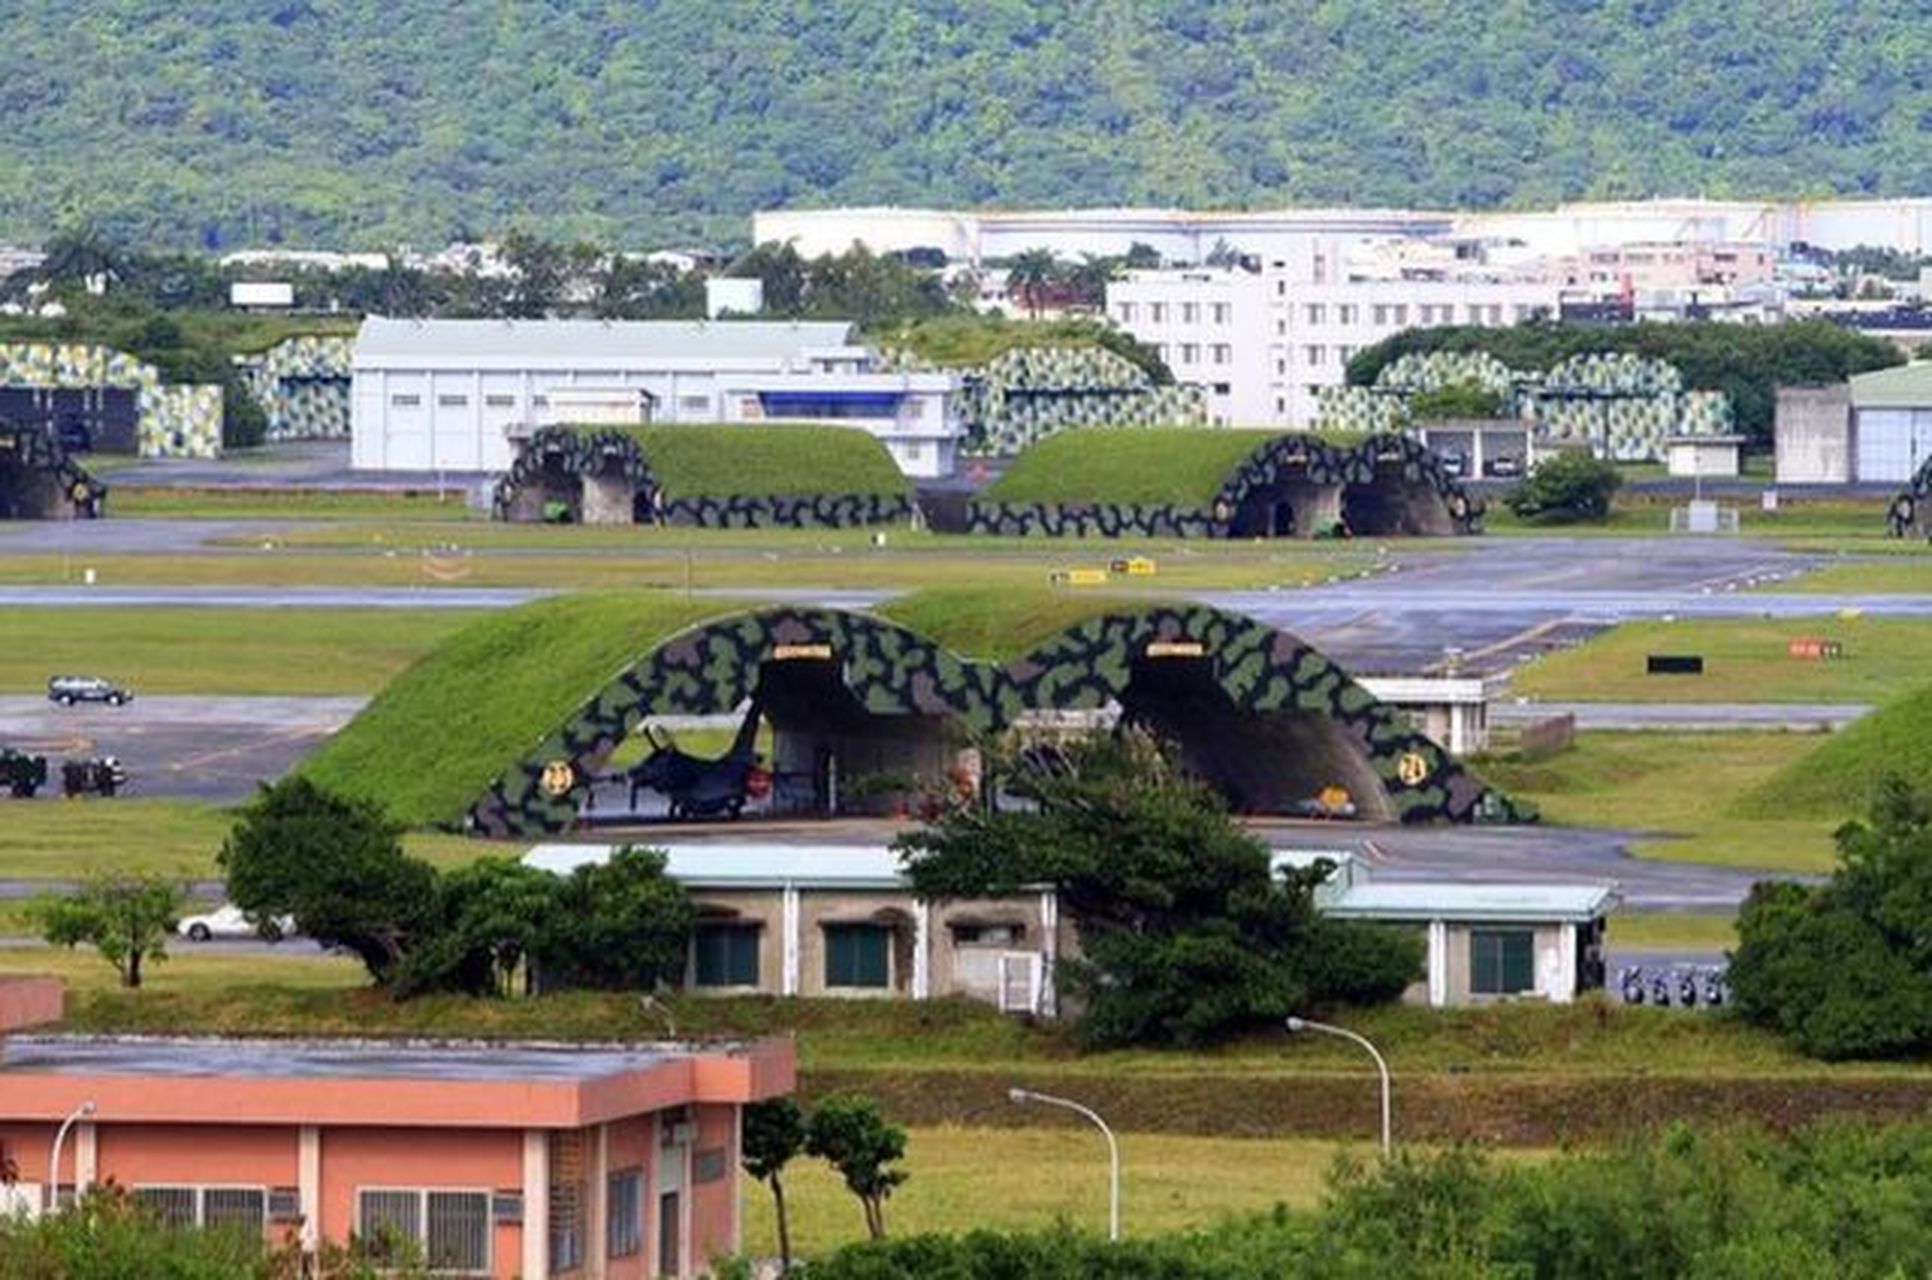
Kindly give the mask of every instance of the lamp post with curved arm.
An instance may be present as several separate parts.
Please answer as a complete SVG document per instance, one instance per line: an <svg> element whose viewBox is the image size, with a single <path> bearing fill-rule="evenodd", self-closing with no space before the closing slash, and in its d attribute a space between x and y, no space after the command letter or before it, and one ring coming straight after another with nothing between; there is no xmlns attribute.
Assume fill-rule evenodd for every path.
<svg viewBox="0 0 1932 1280"><path fill-rule="evenodd" d="M1108 1145L1110 1165L1110 1189L1109 1240L1118 1243L1121 1228L1120 1161L1115 1135L1101 1117L1091 1109L1074 1101L1021 1088L1011 1088L1008 1092L1009 1100L1018 1105L1037 1103L1063 1108L1080 1115L1100 1129Z"/></svg>
<svg viewBox="0 0 1932 1280"><path fill-rule="evenodd" d="M47 1211L51 1213L58 1210L59 1164L65 1140L71 1128L82 1119L95 1114L97 1108L93 1101L85 1101L78 1105L60 1124L50 1151L47 1191ZM78 1169L76 1180L78 1185Z"/></svg>
<svg viewBox="0 0 1932 1280"><path fill-rule="evenodd" d="M1360 1046L1372 1057L1379 1072L1380 1086L1381 1147L1385 1158L1392 1153L1391 1090L1390 1076L1384 1057L1369 1040L1357 1033L1338 1027L1297 1017L1289 1017L1286 1021L1287 1030L1291 1033L1311 1031L1346 1039Z"/></svg>

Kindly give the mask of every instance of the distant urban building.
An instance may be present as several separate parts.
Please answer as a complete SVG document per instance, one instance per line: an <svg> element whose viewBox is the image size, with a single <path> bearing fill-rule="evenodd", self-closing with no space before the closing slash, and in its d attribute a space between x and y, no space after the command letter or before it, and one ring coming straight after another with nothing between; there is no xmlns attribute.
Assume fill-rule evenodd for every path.
<svg viewBox="0 0 1932 1280"><path fill-rule="evenodd" d="M1403 264L1345 239L1309 237L1277 247L1256 272L1240 268L1134 271L1107 289L1107 315L1120 327L1157 351L1179 381L1207 388L1210 421L1218 425L1308 427L1320 424L1323 390L1344 384L1347 363L1358 351L1409 328L1451 325L1509 325L1556 313L1561 290L1553 280L1525 278L1521 269L1453 259Z"/></svg>
<svg viewBox="0 0 1932 1280"><path fill-rule="evenodd" d="M578 408L607 423L615 411L625 420L664 423L814 423L860 428L879 438L908 476L933 477L951 473L960 434L957 376L938 372L882 372L871 349L855 344L853 327L846 322L688 321L419 321L371 318L360 328L353 354L352 460L357 469L476 472L505 471L514 456L514 441Z"/></svg>

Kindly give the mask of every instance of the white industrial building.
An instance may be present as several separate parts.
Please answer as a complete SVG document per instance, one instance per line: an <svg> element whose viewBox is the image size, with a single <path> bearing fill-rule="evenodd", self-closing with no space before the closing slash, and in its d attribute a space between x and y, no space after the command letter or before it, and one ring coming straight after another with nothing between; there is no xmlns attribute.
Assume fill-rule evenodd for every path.
<svg viewBox="0 0 1932 1280"><path fill-rule="evenodd" d="M1919 362L1857 375L1837 386L1780 388L1778 395L1775 430L1777 482L1783 484L1862 482L1904 484L1932 457L1932 360Z"/></svg>
<svg viewBox="0 0 1932 1280"><path fill-rule="evenodd" d="M1118 326L1157 351L1180 382L1200 384L1208 389L1210 420L1218 425L1304 428L1318 425L1321 392L1344 383L1347 362L1360 350L1406 329L1436 325L1511 325L1557 311L1561 284L1479 264L1393 266L1374 246L1345 237L1310 236L1278 244L1257 270L1211 268L1131 272L1107 288L1107 314Z"/></svg>
<svg viewBox="0 0 1932 1280"><path fill-rule="evenodd" d="M744 321L408 320L371 317L358 333L353 355L352 458L355 469L489 473L509 468L516 440L543 426L576 423L815 423L864 429L884 443L906 475L925 478L951 474L961 428L957 403L958 379L950 374L879 372L872 351L854 342L853 326L844 322Z"/></svg>

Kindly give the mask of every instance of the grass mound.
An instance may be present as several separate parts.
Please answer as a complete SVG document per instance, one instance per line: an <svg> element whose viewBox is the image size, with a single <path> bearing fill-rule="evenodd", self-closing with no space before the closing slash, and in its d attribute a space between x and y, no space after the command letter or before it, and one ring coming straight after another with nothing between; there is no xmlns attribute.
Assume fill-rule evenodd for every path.
<svg viewBox="0 0 1932 1280"><path fill-rule="evenodd" d="M1226 479L1255 450L1280 433L1250 430L1154 428L1071 430L1054 435L1020 452L1004 475L984 492L986 500L1009 503L1161 505L1206 506Z"/></svg>
<svg viewBox="0 0 1932 1280"><path fill-rule="evenodd" d="M812 496L842 494L898 496L906 494L910 487L885 446L863 429L838 427L743 425L619 427L639 443L667 499L706 497ZM612 428L584 427L585 431L604 431Z"/></svg>
<svg viewBox="0 0 1932 1280"><path fill-rule="evenodd" d="M305 762L301 771L321 785L381 801L398 821L417 827L456 819L508 763L519 758L632 661L664 637L696 623L734 611L732 602L641 594L568 596L531 603L471 624L406 669L354 719Z"/></svg>
<svg viewBox="0 0 1932 1280"><path fill-rule="evenodd" d="M1932 687L1926 687L1877 709L1826 740L1740 799L1736 808L1743 816L1787 816L1846 820L1864 817L1883 777L1896 774L1920 786L1932 781Z"/></svg>
<svg viewBox="0 0 1932 1280"><path fill-rule="evenodd" d="M961 656L1001 664L1024 656L1090 617L1149 606L1151 602L1138 597L1130 601L1108 596L1071 596L1046 590L1001 590L960 588L921 591L893 601L876 611L883 617L927 637Z"/></svg>

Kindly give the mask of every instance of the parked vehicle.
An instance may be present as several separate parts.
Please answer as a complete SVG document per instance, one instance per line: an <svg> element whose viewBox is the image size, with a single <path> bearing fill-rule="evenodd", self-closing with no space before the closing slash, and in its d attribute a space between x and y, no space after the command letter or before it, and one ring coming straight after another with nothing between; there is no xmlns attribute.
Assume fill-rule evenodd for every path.
<svg viewBox="0 0 1932 1280"><path fill-rule="evenodd" d="M1440 454L1441 473L1452 479L1461 479L1467 476L1469 468L1469 459L1461 449L1453 449Z"/></svg>
<svg viewBox="0 0 1932 1280"><path fill-rule="evenodd" d="M31 799L48 779L48 766L45 757L21 752L11 748L0 747L0 788L16 798Z"/></svg>
<svg viewBox="0 0 1932 1280"><path fill-rule="evenodd" d="M1486 461L1485 468L1487 475L1494 478L1519 478L1525 473L1521 458L1504 455Z"/></svg>
<svg viewBox="0 0 1932 1280"><path fill-rule="evenodd" d="M129 776L125 768L117 757L108 756L66 760L61 765L63 796L72 797L88 795L113 796L127 788Z"/></svg>
<svg viewBox="0 0 1932 1280"><path fill-rule="evenodd" d="M192 941L204 942L216 939L243 939L259 937L272 943L295 934L293 918L284 916L268 921L261 927L236 905L225 903L211 911L183 917L176 925L176 933Z"/></svg>
<svg viewBox="0 0 1932 1280"><path fill-rule="evenodd" d="M48 699L63 706L71 706L81 702L101 702L118 707L132 701L133 693L126 687L98 677L74 675L56 675L48 681Z"/></svg>

